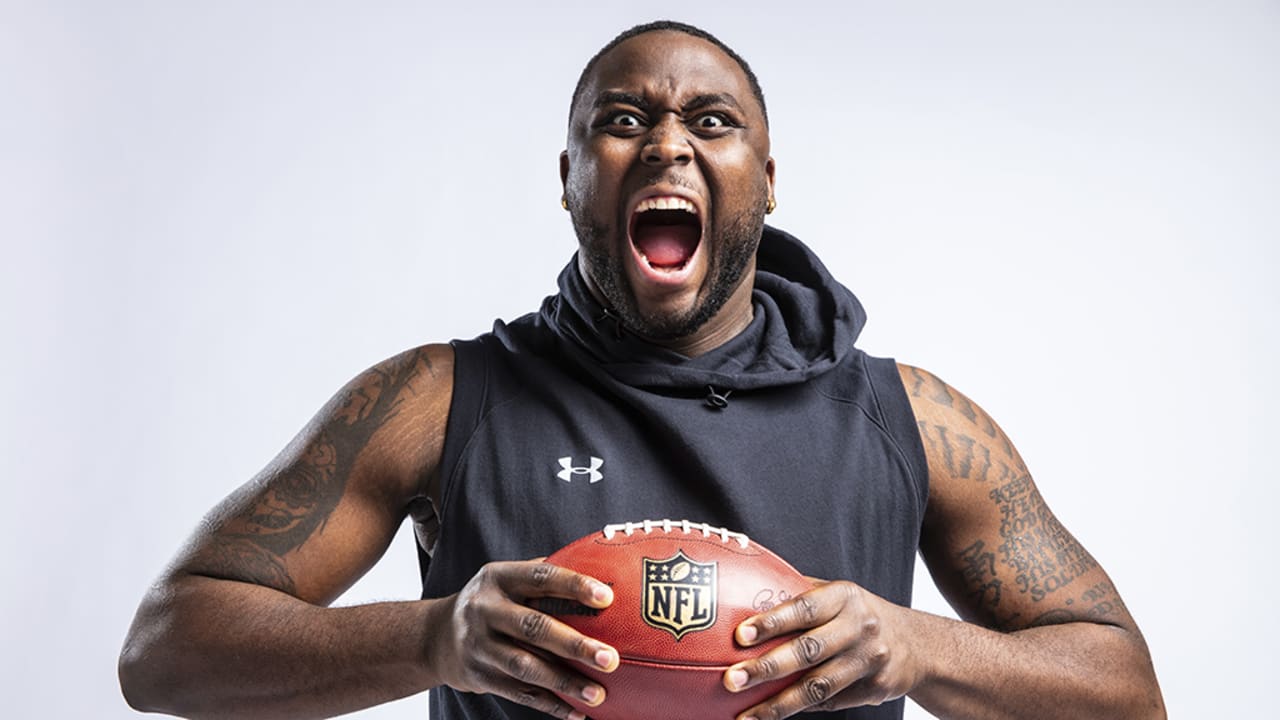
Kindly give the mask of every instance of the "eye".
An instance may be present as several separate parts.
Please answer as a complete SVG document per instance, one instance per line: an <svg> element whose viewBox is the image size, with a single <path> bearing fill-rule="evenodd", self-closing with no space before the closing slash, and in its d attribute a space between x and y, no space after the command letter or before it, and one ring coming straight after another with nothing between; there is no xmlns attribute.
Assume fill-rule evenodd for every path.
<svg viewBox="0 0 1280 720"><path fill-rule="evenodd" d="M613 126L627 128L640 127L642 124L638 116L633 113L627 112L621 112L610 116L608 124Z"/></svg>
<svg viewBox="0 0 1280 720"><path fill-rule="evenodd" d="M717 113L709 113L697 117L694 121L694 126L700 130L717 130L726 128L730 126L725 117Z"/></svg>

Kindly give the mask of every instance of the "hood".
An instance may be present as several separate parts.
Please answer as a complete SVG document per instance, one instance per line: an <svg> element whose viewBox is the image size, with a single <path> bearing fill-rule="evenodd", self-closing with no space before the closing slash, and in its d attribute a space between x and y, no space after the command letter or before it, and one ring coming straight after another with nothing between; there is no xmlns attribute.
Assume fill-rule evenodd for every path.
<svg viewBox="0 0 1280 720"><path fill-rule="evenodd" d="M604 373L623 384L645 389L704 390L711 386L717 391L746 390L800 383L834 368L851 350L865 322L865 312L853 293L833 279L817 257L795 237L765 225L758 253L753 298L753 320L743 332L704 355L692 358L650 343L628 332L592 295L579 271L576 255L558 277L560 293L544 301L540 314L570 356L592 374Z"/></svg>

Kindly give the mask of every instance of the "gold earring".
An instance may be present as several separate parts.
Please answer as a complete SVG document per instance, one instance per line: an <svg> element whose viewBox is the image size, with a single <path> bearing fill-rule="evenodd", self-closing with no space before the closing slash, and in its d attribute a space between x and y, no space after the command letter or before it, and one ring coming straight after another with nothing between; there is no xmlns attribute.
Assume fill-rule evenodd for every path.
<svg viewBox="0 0 1280 720"><path fill-rule="evenodd" d="M562 195L561 202L562 208L567 211L569 208L567 203L567 199L566 197Z"/></svg>
<svg viewBox="0 0 1280 720"><path fill-rule="evenodd" d="M774 197L769 197L766 209L766 214L772 214L776 208L777 205Z"/></svg>

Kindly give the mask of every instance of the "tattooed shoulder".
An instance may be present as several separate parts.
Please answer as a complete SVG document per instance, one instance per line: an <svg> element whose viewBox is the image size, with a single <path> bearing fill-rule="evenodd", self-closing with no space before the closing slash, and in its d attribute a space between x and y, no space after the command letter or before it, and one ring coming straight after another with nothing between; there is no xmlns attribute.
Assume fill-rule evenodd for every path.
<svg viewBox="0 0 1280 720"><path fill-rule="evenodd" d="M991 480L1002 481L1026 472L1026 467L1005 433L981 407L931 373L916 367L899 364L899 371L917 420L930 464L940 470L944 469L953 477L983 481Z"/></svg>
<svg viewBox="0 0 1280 720"><path fill-rule="evenodd" d="M395 420L414 401L423 384L418 380L439 374L439 349L426 346L398 355L362 373L340 390L283 454L215 512L217 519L211 523L212 534L193 562L194 569L204 573L248 581L291 592L296 584L284 559L324 528L348 487L360 457L376 434Z"/></svg>

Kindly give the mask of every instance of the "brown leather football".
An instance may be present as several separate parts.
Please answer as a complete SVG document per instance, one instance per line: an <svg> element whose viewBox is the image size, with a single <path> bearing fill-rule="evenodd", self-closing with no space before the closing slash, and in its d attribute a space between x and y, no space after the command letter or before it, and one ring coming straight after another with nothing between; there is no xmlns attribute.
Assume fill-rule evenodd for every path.
<svg viewBox="0 0 1280 720"><path fill-rule="evenodd" d="M738 623L810 588L812 583L781 558L740 533L688 521L655 520L606 526L602 531L583 537L552 554L547 561L594 577L612 586L615 602L602 611L568 601L541 603L544 610L590 637L609 643L619 651L621 664L613 673L604 673L582 664L577 668L607 689L606 701L593 708L572 697L563 698L595 720L635 720L648 717L666 720L728 720L789 685L790 677L733 694L722 686L723 673L730 665L756 656L785 641L784 637L746 649L735 643L734 633Z"/></svg>

